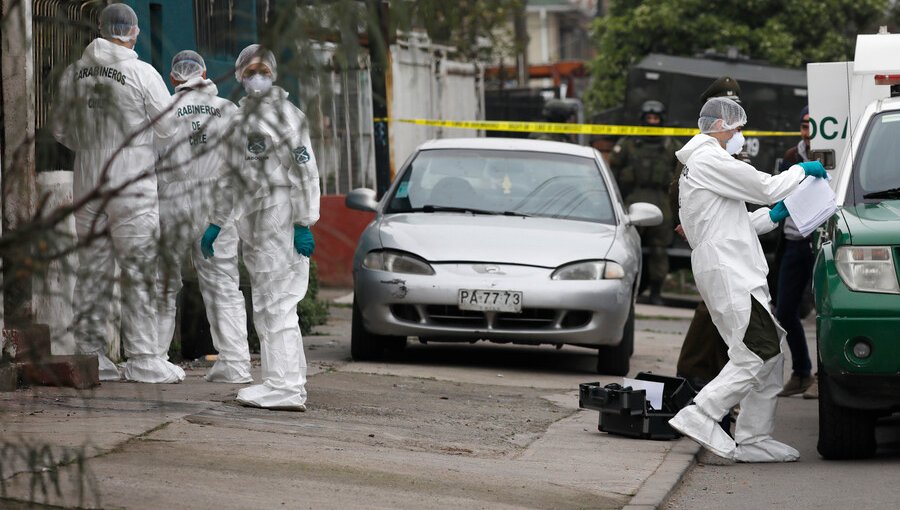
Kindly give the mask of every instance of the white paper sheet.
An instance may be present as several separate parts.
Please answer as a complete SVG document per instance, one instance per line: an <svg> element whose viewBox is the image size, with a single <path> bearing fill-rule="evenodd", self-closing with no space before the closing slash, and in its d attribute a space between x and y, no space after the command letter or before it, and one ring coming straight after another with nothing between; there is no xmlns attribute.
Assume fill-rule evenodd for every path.
<svg viewBox="0 0 900 510"><path fill-rule="evenodd" d="M790 196L784 199L784 203L802 236L807 237L818 227L830 218L837 210L834 194L826 179L807 177Z"/></svg>
<svg viewBox="0 0 900 510"><path fill-rule="evenodd" d="M646 391L646 398L650 403L654 410L661 410L663 397L664 383L627 378L623 378L622 386L630 386L635 390L640 390L642 389Z"/></svg>

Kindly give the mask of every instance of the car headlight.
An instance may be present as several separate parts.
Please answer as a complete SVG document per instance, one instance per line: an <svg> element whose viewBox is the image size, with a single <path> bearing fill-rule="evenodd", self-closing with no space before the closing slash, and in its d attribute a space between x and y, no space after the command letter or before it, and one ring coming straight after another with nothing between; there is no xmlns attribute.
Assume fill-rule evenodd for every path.
<svg viewBox="0 0 900 510"><path fill-rule="evenodd" d="M836 268L843 281L852 291L900 294L900 289L890 247L874 246L863 247L843 246L838 249L835 256Z"/></svg>
<svg viewBox="0 0 900 510"><path fill-rule="evenodd" d="M578 262L562 266L552 273L551 279L556 280L589 280L620 279L624 278L625 272L622 266L616 262L599 260L593 261Z"/></svg>
<svg viewBox="0 0 900 510"><path fill-rule="evenodd" d="M422 275L433 275L435 270L424 260L411 254L396 251L384 250L376 250L368 253L363 262L363 266L369 269L398 273Z"/></svg>

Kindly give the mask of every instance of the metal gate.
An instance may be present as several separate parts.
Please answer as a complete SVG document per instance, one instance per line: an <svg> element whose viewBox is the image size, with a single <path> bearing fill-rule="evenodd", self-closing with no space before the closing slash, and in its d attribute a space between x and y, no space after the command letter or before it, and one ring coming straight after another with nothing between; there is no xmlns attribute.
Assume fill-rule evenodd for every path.
<svg viewBox="0 0 900 510"><path fill-rule="evenodd" d="M392 84L390 114L392 118L434 119L443 120L484 120L484 92L483 71L477 64L456 62L446 58L446 48L431 44L426 37L410 34L391 48L392 60ZM452 129L393 122L391 128L392 167L397 170L421 143L433 138L467 137L481 136L481 132L469 129Z"/></svg>
<svg viewBox="0 0 900 510"><path fill-rule="evenodd" d="M312 47L320 64L309 76L300 79L299 93L303 109L310 123L312 143L319 168L323 195L342 195L357 187L375 188L375 166L373 132L373 114L369 59L367 55L361 54L354 66L337 66L333 64L336 46L329 43L320 43Z"/></svg>
<svg viewBox="0 0 900 510"><path fill-rule="evenodd" d="M35 153L37 171L71 168L71 153L57 143L45 127L52 112L53 95L62 71L71 63L78 59L89 42L99 36L99 13L105 7L104 3L73 0L34 0L32 13L34 48L33 54L34 64L34 87L36 148Z"/></svg>

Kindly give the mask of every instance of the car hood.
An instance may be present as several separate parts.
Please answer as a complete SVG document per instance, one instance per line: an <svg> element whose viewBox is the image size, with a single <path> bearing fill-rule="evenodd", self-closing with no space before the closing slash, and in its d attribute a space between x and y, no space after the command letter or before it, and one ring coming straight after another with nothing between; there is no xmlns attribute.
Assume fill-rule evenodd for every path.
<svg viewBox="0 0 900 510"><path fill-rule="evenodd" d="M572 261L588 259L602 259L607 255L615 238L616 226L590 222L554 219L443 213L410 213L385 216L380 223L380 239L384 247L413 253L431 262L454 261L472 261L529 265L552 268Z"/></svg>
<svg viewBox="0 0 900 510"><path fill-rule="evenodd" d="M843 208L843 214L854 245L900 245L900 200L887 200L879 203L869 204L861 204Z"/></svg>

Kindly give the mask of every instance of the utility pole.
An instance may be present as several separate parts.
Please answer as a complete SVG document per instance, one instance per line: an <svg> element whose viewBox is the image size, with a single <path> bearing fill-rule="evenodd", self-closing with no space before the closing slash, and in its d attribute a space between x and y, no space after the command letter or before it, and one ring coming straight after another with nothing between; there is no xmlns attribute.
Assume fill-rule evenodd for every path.
<svg viewBox="0 0 900 510"><path fill-rule="evenodd" d="M390 131L388 119L390 115L390 99L392 90L390 46L394 38L390 28L389 3L382 0L367 0L368 12L368 44L372 62L371 73L374 124L373 128L375 152L376 184L376 191L379 198L385 193L392 179L392 166L390 146Z"/></svg>
<svg viewBox="0 0 900 510"><path fill-rule="evenodd" d="M521 87L527 87L528 83L528 65L527 52L529 40L527 29L526 12L527 0L522 0L521 4L516 10L514 16L514 31L516 54L516 65L518 85Z"/></svg>
<svg viewBox="0 0 900 510"><path fill-rule="evenodd" d="M0 129L0 152L2 156L2 230L8 233L34 217L36 202L34 89L32 37L32 0L0 0L0 17L3 21L0 54L0 66L2 70L2 125ZM30 268L31 256L29 243L25 243L20 250L12 250L3 262L4 317L6 325L32 323L34 318L32 283Z"/></svg>

